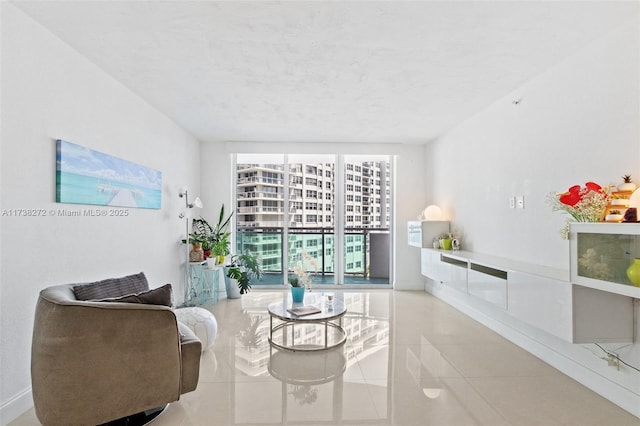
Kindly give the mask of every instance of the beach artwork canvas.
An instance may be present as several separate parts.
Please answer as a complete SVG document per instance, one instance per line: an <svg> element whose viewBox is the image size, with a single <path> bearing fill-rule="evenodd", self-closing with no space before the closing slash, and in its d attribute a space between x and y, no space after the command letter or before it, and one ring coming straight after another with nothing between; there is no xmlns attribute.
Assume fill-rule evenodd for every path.
<svg viewBox="0 0 640 426"><path fill-rule="evenodd" d="M56 202L65 203L157 209L161 206L162 172L63 140L57 140L56 155L57 159L56 174Z"/></svg>

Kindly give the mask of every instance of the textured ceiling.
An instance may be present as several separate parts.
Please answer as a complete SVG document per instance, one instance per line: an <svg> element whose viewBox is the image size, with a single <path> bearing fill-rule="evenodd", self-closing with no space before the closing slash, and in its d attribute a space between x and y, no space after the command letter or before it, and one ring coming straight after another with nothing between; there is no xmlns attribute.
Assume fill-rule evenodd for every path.
<svg viewBox="0 0 640 426"><path fill-rule="evenodd" d="M13 1L18 7L202 141L427 142L501 98L587 44L617 28L639 12L637 2L604 2L452 1L374 2L222 1L78 1Z"/></svg>

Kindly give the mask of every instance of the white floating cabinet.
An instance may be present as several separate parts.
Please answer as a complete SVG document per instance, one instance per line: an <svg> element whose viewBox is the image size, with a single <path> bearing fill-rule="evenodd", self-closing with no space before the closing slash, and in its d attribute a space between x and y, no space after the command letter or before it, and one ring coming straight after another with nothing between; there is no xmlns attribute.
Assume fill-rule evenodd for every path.
<svg viewBox="0 0 640 426"><path fill-rule="evenodd" d="M503 270L471 262L470 261L468 275L468 290L469 294L478 297L503 309L507 310L507 272Z"/></svg>

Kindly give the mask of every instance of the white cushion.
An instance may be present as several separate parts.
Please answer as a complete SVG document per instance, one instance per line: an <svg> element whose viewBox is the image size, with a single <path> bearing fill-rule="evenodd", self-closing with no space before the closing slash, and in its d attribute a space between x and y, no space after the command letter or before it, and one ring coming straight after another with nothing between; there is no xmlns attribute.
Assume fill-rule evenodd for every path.
<svg viewBox="0 0 640 426"><path fill-rule="evenodd" d="M216 339L218 326L214 315L209 311L203 308L195 307L187 307L174 310L178 321L189 327L199 339L202 344L202 351L204 351L213 345Z"/></svg>

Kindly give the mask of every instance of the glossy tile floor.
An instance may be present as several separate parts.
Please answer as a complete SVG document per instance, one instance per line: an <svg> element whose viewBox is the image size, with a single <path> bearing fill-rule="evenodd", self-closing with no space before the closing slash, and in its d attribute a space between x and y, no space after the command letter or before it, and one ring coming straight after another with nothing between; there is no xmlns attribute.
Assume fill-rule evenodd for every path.
<svg viewBox="0 0 640 426"><path fill-rule="evenodd" d="M153 426L194 425L440 425L640 425L640 419L633 416L451 307L426 293L375 290L336 292L336 298L343 298L348 310L343 323L349 337L344 347L321 353L294 353L271 350L267 339L269 331L268 304L288 298L288 292L254 291L240 299L220 301L217 305L208 307L216 316L219 326L218 337L213 347L203 353L198 390L183 396L153 422ZM307 343L314 343L324 332L313 327L299 327L295 337ZM38 425L31 410L11 424L16 425Z"/></svg>

